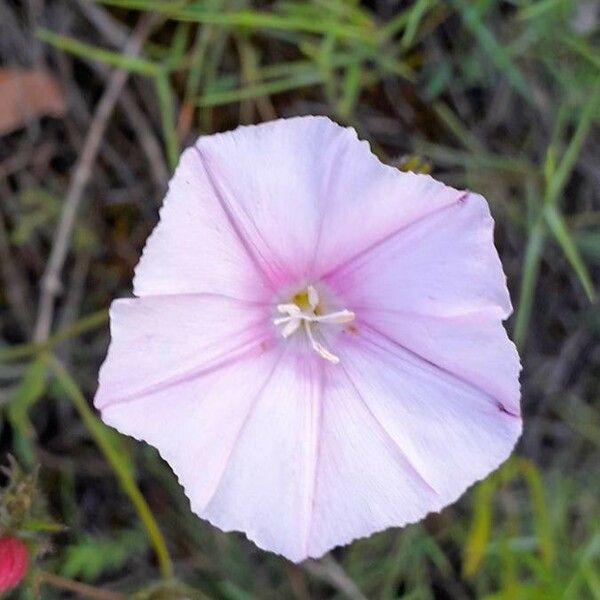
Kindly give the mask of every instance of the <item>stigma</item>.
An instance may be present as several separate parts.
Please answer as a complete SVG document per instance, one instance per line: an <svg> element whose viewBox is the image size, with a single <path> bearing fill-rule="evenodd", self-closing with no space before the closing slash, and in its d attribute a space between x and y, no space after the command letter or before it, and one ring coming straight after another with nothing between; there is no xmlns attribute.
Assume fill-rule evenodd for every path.
<svg viewBox="0 0 600 600"><path fill-rule="evenodd" d="M355 320L355 313L346 309L328 313L323 313L318 292L314 286L308 285L305 292L298 293L292 298L293 302L277 305L277 311L284 316L274 318L273 323L280 328L280 332L283 338L287 338L303 327L313 350L324 359L335 364L339 363L339 357L328 350L325 346L315 339L313 328L328 324L343 324Z"/></svg>

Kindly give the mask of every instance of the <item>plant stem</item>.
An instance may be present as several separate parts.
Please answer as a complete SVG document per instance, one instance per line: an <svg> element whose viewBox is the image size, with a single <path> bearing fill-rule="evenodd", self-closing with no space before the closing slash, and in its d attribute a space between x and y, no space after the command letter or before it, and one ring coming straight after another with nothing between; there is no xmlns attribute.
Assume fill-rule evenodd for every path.
<svg viewBox="0 0 600 600"><path fill-rule="evenodd" d="M146 501L136 483L132 473L120 452L115 448L109 434L107 427L94 415L78 385L61 362L54 356L50 356L50 364L56 376L64 391L68 395L96 443L113 469L122 488L133 504L147 532L149 538L154 548L163 578L168 579L172 578L172 564L165 541L154 517Z"/></svg>
<svg viewBox="0 0 600 600"><path fill-rule="evenodd" d="M47 572L39 570L36 574L38 583L48 585L56 588L73 592L79 597L88 598L95 600L125 600L126 596L120 593L104 590Z"/></svg>
<svg viewBox="0 0 600 600"><path fill-rule="evenodd" d="M102 309L84 317L64 328L44 341L21 344L0 351L0 363L28 357L50 350L60 343L68 339L72 338L101 326L108 321L108 309Z"/></svg>

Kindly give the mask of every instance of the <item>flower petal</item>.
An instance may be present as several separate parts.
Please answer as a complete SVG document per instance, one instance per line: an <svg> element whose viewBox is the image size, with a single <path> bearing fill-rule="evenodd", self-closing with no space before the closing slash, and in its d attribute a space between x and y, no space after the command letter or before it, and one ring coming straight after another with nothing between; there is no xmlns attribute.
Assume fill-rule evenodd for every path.
<svg viewBox="0 0 600 600"><path fill-rule="evenodd" d="M346 151L338 157L335 180L330 183L328 196L323 200L321 221L316 248L313 277L315 281L325 278L357 259L368 255L372 250L389 241L401 236L406 229L460 201L466 193L449 187L427 175L404 172L384 164L371 152L368 143L354 140L352 144L348 143Z"/></svg>
<svg viewBox="0 0 600 600"><path fill-rule="evenodd" d="M308 267L316 241L320 210L328 179L336 169L335 159L338 148L351 141L358 146L355 136L326 118L307 117L274 121L256 126L243 126L234 131L200 138L195 147L204 167L242 237L249 241L249 249L258 264L277 287L302 279Z"/></svg>
<svg viewBox="0 0 600 600"><path fill-rule="evenodd" d="M519 435L518 358L500 323L512 310L502 269L492 241L492 221L484 198L449 188L428 177L402 172L381 164L351 129L343 129L324 118L297 118L203 138L183 156L155 230L136 271L135 292L140 298L114 302L111 312L112 340L95 401L106 422L157 447L182 481L195 512L225 530L241 530L262 547L298 561L386 527L406 524L447 505L506 458ZM339 307L328 323L326 316L303 322L307 335L296 325L287 293L289 285L321 285ZM278 310L291 316L283 339L272 322ZM357 319L343 328L342 312ZM323 361L328 354L341 364Z"/></svg>
<svg viewBox="0 0 600 600"><path fill-rule="evenodd" d="M260 547L283 555L296 562L308 557L308 538L312 516L316 460L319 442L319 423L322 400L322 383L324 361L316 355L296 354L288 347L284 356L257 399L252 412L240 431L235 448L230 456L228 468L224 472L220 485L210 503L204 507L192 504L197 513L225 531L241 530Z"/></svg>
<svg viewBox="0 0 600 600"><path fill-rule="evenodd" d="M496 467L509 453L520 432L520 419L500 409L497 402L484 392L407 351L360 323L357 333L335 337L341 364L332 366L313 353L302 336L214 370L205 370L193 377L176 378L167 386L154 386L132 400L104 404L103 419L121 431L153 444L171 465L186 490L194 511L224 530L242 530L260 547L282 554L294 561L319 556L333 547L387 527L413 522L455 500L469 485Z"/></svg>
<svg viewBox="0 0 600 600"><path fill-rule="evenodd" d="M148 240L141 259L135 271L134 284L134 294L138 296L169 295L185 293L221 293L235 298L261 300L269 295L269 289L246 247L224 209L208 177L196 151L192 147L183 153L176 171L169 185L169 190L160 213L160 220Z"/></svg>
<svg viewBox="0 0 600 600"><path fill-rule="evenodd" d="M314 430L320 402L322 359L304 353L296 355L288 346L286 350L273 350L253 359L223 368L219 373L209 373L147 394L139 401L114 404L103 410L103 420L121 431L154 445L173 468L184 488L196 513L226 531L242 530L260 546L295 560L305 559L307 522L314 471Z"/></svg>
<svg viewBox="0 0 600 600"><path fill-rule="evenodd" d="M470 193L445 207L420 219L341 266L327 277L327 282L359 316L361 309L395 311L448 317L483 311L497 319L508 317L512 310L502 266L493 243L493 222L486 201L479 195Z"/></svg>
<svg viewBox="0 0 600 600"><path fill-rule="evenodd" d="M454 317L433 317L410 313L387 312L373 309L362 312L361 318L365 325L380 333L419 358L480 389L494 398L508 412L520 415L520 394L519 375L521 368L518 352L508 336L500 320L483 312L477 312ZM361 324L357 322L356 327L360 328Z"/></svg>
<svg viewBox="0 0 600 600"><path fill-rule="evenodd" d="M364 331L337 350L341 363L328 371L332 374L322 406L321 441L315 488L315 497L308 551L309 556L319 556L332 547L392 526L398 526L418 520L431 511L438 511L458 498L468 486L485 476L507 458L520 434L521 419L501 410L493 400L480 391L418 359L384 339Z"/></svg>
<svg viewBox="0 0 600 600"><path fill-rule="evenodd" d="M519 358L500 321L510 314L511 307L502 267L493 244L493 223L486 202L481 196L470 194L461 200L412 224L400 233L352 261L329 277L329 284L357 314L357 327L364 323L422 359L465 380L493 397L509 412L520 414Z"/></svg>
<svg viewBox="0 0 600 600"><path fill-rule="evenodd" d="M183 154L162 210L160 222L148 242L134 278L134 293L139 296L210 291L243 298L262 299L268 292L289 284L314 280L398 232L411 223L456 202L463 194L436 181L429 176L405 173L381 163L365 141L359 141L353 128L343 128L325 117L300 117L239 128L235 131L203 137Z"/></svg>
<svg viewBox="0 0 600 600"><path fill-rule="evenodd" d="M162 296L116 300L111 307L111 343L106 360L101 369L95 404L100 410L111 404L133 400L160 387L167 388L175 382L193 378L206 371L214 371L243 357L256 356L274 342L268 312L263 305L238 301L216 295L194 295Z"/></svg>
<svg viewBox="0 0 600 600"><path fill-rule="evenodd" d="M182 484L194 510L202 516L204 508L216 493L245 423L252 413L260 393L271 377L281 354L272 349L250 360L240 360L234 364L224 365L217 371L207 371L195 377L176 381L167 387L158 387L133 401L108 404L102 410L102 419L121 432L152 444L168 462ZM253 499L246 496L236 498L240 507Z"/></svg>
<svg viewBox="0 0 600 600"><path fill-rule="evenodd" d="M319 275L409 223L458 199L461 193L426 176L402 172L382 164L371 151L367 142L359 141L354 129L341 127L325 117L300 117L239 128L235 131L199 138L196 148L207 172L242 237L249 240L250 249L258 263L277 287L304 280L318 280Z"/></svg>

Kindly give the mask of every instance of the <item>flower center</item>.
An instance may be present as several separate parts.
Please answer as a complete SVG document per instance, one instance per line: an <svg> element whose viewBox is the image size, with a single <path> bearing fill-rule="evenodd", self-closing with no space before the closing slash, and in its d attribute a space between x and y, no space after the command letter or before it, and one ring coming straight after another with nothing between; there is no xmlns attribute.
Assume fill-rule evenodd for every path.
<svg viewBox="0 0 600 600"><path fill-rule="evenodd" d="M318 353L321 357L333 363L339 363L339 358L328 350L319 342L315 339L313 328L323 324L342 324L355 320L355 314L347 309L329 313L323 313L318 293L315 287L308 285L305 291L299 292L292 298L293 302L277 305L278 312L286 316L275 318L273 322L277 326L281 327L280 332L283 338L287 338L303 326L307 336L314 351Z"/></svg>

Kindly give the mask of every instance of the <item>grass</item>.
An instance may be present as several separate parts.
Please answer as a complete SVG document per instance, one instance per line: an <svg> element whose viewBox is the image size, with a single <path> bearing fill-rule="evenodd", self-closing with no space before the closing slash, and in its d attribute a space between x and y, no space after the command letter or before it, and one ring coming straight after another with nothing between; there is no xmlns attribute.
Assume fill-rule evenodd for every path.
<svg viewBox="0 0 600 600"><path fill-rule="evenodd" d="M37 43L44 61L69 92L71 111L60 121L50 119L8 136L0 155L0 186L7 200L0 205L0 254L4 266L0 293L0 454L13 454L27 471L40 464L32 512L22 525L36 556L30 578L14 597L34 598L36 585L43 585L42 598L62 598L61 581L84 581L86 594L139 592L138 598L333 598L358 597L389 599L467 598L508 599L600 598L600 479L597 467L600 460L600 312L597 300L600 241L600 13L593 2L570 0L419 0L394 3L335 0L252 2L245 0L174 1L107 0L82 10L79 4L44 9L33 27L12 4L5 9L22 25L7 34L6 48L25 48ZM152 449L119 436L103 426L88 406L108 338L106 307L112 298L129 293L133 268L165 190L148 173L172 172L182 149L199 134L230 129L239 124L304 113L322 113L354 126L386 163L426 169L450 184L484 193L496 220L496 238L516 308L507 326L521 353L524 433L515 456L453 506L423 522L358 541L322 562L299 567L257 550L240 536L220 533L194 517L172 473ZM109 68L129 72L128 102L119 103L105 133L71 244L54 331L46 342L31 342L27 326L72 166ZM161 17L138 57L124 56L119 42L142 15L153 12ZM13 172L2 167L21 153L25 163ZM35 152L42 146L51 158L43 160Z"/></svg>

